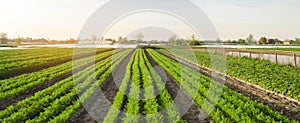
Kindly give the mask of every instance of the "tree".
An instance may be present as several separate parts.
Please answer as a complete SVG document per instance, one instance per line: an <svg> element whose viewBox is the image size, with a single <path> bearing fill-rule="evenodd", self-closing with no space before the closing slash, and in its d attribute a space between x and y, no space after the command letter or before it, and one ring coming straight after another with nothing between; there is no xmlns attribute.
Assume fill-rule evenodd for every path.
<svg viewBox="0 0 300 123"><path fill-rule="evenodd" d="M300 38L296 38L295 43L296 44L300 44Z"/></svg>
<svg viewBox="0 0 300 123"><path fill-rule="evenodd" d="M8 40L8 37L6 33L2 32L0 35L0 43L2 44L6 44Z"/></svg>
<svg viewBox="0 0 300 123"><path fill-rule="evenodd" d="M116 43L116 40L114 38L112 41L112 45Z"/></svg>
<svg viewBox="0 0 300 123"><path fill-rule="evenodd" d="M219 38L217 38L215 42L216 43L222 43L223 41Z"/></svg>
<svg viewBox="0 0 300 123"><path fill-rule="evenodd" d="M236 40L232 40L232 41L230 42L234 44L238 42Z"/></svg>
<svg viewBox="0 0 300 123"><path fill-rule="evenodd" d="M169 39L169 41L171 44L175 44L175 42L177 38L178 37L174 34L175 35L171 35Z"/></svg>
<svg viewBox="0 0 300 123"><path fill-rule="evenodd" d="M123 38L122 36L119 36L118 39L119 42L121 42Z"/></svg>
<svg viewBox="0 0 300 123"><path fill-rule="evenodd" d="M196 38L195 34L193 34L189 37L188 38L188 44L190 45L194 45L196 42Z"/></svg>
<svg viewBox="0 0 300 123"><path fill-rule="evenodd" d="M241 44L245 44L246 41L243 39L238 39L238 43Z"/></svg>
<svg viewBox="0 0 300 123"><path fill-rule="evenodd" d="M268 39L266 43L269 44L275 44L275 40L273 39Z"/></svg>
<svg viewBox="0 0 300 123"><path fill-rule="evenodd" d="M91 40L94 42L92 43L96 43L97 39L97 36L96 35L92 35L91 38Z"/></svg>
<svg viewBox="0 0 300 123"><path fill-rule="evenodd" d="M15 39L15 41L16 45L20 45L22 40L22 39L19 35L18 38Z"/></svg>
<svg viewBox="0 0 300 123"><path fill-rule="evenodd" d="M175 45L185 45L186 41L187 40L181 39L176 39L175 41Z"/></svg>
<svg viewBox="0 0 300 123"><path fill-rule="evenodd" d="M255 43L255 40L252 34L248 34L250 35L246 38L246 42L249 44Z"/></svg>
<svg viewBox="0 0 300 123"><path fill-rule="evenodd" d="M67 40L67 43L74 44L78 42L73 38L69 38L71 39Z"/></svg>
<svg viewBox="0 0 300 123"><path fill-rule="evenodd" d="M230 38L229 40L224 41L227 43L231 43L231 42Z"/></svg>
<svg viewBox="0 0 300 123"><path fill-rule="evenodd" d="M265 37L261 37L259 41L257 42L260 44L266 44L267 42L267 38Z"/></svg>
<svg viewBox="0 0 300 123"><path fill-rule="evenodd" d="M125 38L122 38L121 42L123 43L128 41L127 38L128 37L123 37Z"/></svg>
<svg viewBox="0 0 300 123"><path fill-rule="evenodd" d="M281 41L277 38L274 39L275 44L281 44L283 42Z"/></svg>
<svg viewBox="0 0 300 123"><path fill-rule="evenodd" d="M138 43L142 42L143 41L144 35L142 33L138 33L135 37L136 38Z"/></svg>

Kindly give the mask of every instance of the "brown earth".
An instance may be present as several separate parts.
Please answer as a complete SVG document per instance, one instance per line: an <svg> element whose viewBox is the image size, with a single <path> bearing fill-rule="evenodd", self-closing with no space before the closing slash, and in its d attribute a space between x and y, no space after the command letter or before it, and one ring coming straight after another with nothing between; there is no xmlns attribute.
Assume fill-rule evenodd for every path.
<svg viewBox="0 0 300 123"><path fill-rule="evenodd" d="M157 62L156 63L152 57L151 57L147 51L145 51L146 53L146 55L149 61L155 70L161 77L166 83L165 84L166 89L167 89L171 96L174 101L176 97L177 96L179 91L182 93L180 94L182 95L180 96L187 97L190 99L192 99L183 88L179 85L177 81L167 73L159 66ZM214 121L207 117L206 119L202 120L199 119L200 112L201 110L194 101L193 99L191 104L190 107L183 107L185 108L189 108L187 112L182 116L182 119L189 122L190 123L197 123L201 122L206 123L212 122ZM186 105L186 99L176 99L177 108L182 107L185 105ZM180 90L181 89L181 91Z"/></svg>
<svg viewBox="0 0 300 123"><path fill-rule="evenodd" d="M132 51L119 65L117 65L115 70L113 70L112 74L108 77L104 83L89 99L84 105L83 103L83 107L78 110L71 118L68 122L75 123L90 123L103 122L103 120L110 108L113 103L114 98L116 95L119 89L118 89L121 84L122 80L124 77L126 70L127 65L133 53Z"/></svg>
<svg viewBox="0 0 300 123"><path fill-rule="evenodd" d="M281 112L288 117L288 118L293 119L300 121L300 102L297 100L291 98L284 95L273 92L262 88L257 85L246 82L237 78L232 77L225 74L197 64L181 58L179 58L173 55L163 51L157 51L160 53L172 59L193 69L197 68L197 72L198 71L202 74L211 78L219 82L224 82L224 78L225 80L225 85L230 88L242 94L251 98L251 99L264 104L276 111Z"/></svg>

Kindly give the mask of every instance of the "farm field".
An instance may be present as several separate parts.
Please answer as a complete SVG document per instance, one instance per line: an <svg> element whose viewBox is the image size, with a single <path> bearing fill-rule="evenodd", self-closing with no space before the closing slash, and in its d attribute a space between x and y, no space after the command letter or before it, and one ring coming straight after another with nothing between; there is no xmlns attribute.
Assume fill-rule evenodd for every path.
<svg viewBox="0 0 300 123"><path fill-rule="evenodd" d="M285 51L296 52L300 52L300 49L298 48L249 48L249 50L260 50L273 51Z"/></svg>
<svg viewBox="0 0 300 123"><path fill-rule="evenodd" d="M142 122L155 123L166 122L242 122L273 122L296 123L300 121L300 114L299 110L291 109L281 109L276 108L277 104L272 104L267 100L261 101L262 97L258 98L254 98L244 93L248 89L244 88L237 89L227 84L223 84L209 76L198 71L183 63L180 63L173 58L156 49L149 48L127 49L96 49L92 52L88 50L83 49L76 52L72 49L64 48L41 48L36 49L6 50L0 51L0 104L0 122L7 123L13 123L24 122L28 123L47 122L59 123L62 122L98 122L110 123L117 122L133 123ZM300 69L285 65L278 65L256 59L226 57L226 74L259 86L267 90L281 94L299 101L300 99L299 83L300 77ZM199 65L207 67L211 67L209 53L195 52L196 57ZM108 102L106 108L98 107L97 104L104 103L99 92L99 88ZM201 113L200 108L205 112L209 112L205 118L200 118ZM186 112L181 110L183 105L188 105ZM177 98L178 93L182 94L182 99ZM87 108L86 105L93 105L97 107ZM284 103L279 107L290 107ZM191 99L191 103L189 105L187 99ZM295 105L296 109L300 108Z"/></svg>
<svg viewBox="0 0 300 123"><path fill-rule="evenodd" d="M245 57L239 58L230 56L226 56L226 73L231 76L236 77L251 83L256 84L268 90L274 91L281 94L286 95L295 99L300 100L300 89L299 91L300 86L299 82L300 82L300 69L289 65L281 65L272 63L268 60L252 59ZM194 52L196 58L199 65L204 66L209 68L213 67L211 63L211 57L209 53L205 52ZM188 59L185 54L190 51L186 51L180 50L182 51L178 52L178 56L183 57ZM214 59L217 60L219 59Z"/></svg>
<svg viewBox="0 0 300 123"><path fill-rule="evenodd" d="M73 56L72 52L73 50L72 49L52 48L39 48L41 49L29 50L24 49L22 50L5 50L1 51L0 62L0 79L5 79L16 76L21 74L33 72L37 71L54 66L67 62L72 61ZM73 54L80 58L85 57L89 55L89 52L83 52L78 52L80 55ZM109 50L113 50L111 49L101 49L97 51L96 52L96 53L100 53Z"/></svg>

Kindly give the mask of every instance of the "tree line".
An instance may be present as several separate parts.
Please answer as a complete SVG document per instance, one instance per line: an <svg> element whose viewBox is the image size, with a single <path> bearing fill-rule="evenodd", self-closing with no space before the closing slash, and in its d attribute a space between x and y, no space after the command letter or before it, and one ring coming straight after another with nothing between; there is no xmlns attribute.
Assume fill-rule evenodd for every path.
<svg viewBox="0 0 300 123"><path fill-rule="evenodd" d="M258 40L255 40L253 35L249 33L249 36L244 39L241 38L237 40L223 40L219 39L213 40L202 40L196 37L195 33L185 38L179 38L175 35L171 35L168 40L169 41L159 41L155 40L147 41L143 40L144 36L142 33L138 33L133 37L137 40L129 40L125 37L120 36L116 39L109 38L105 39L102 37L98 39L96 35L92 35L91 38L92 41L99 41L97 40L112 42L109 44L121 43L119 44L125 43L123 44L146 43L152 43L156 44L161 43L165 43L175 45L181 45L185 44L194 45L204 45L208 43L217 44L215 43L232 44L240 44L244 45L259 44L300 44L300 38L295 38L295 40L291 40L287 39L283 41L278 39L279 38L272 38L262 37ZM7 34L3 32L1 33L0 34L0 44L14 44L18 45L23 44L73 44L77 43L79 39L70 38L65 40L56 40L47 38L39 38L35 39L28 37L24 38L19 36L19 37L11 39L9 39Z"/></svg>
<svg viewBox="0 0 300 123"><path fill-rule="evenodd" d="M28 44L26 43L31 44L72 44L77 43L77 40L73 38L71 38L64 40L56 40L48 38L41 38L33 39L35 38L26 37L26 38L18 36L17 38L13 38L11 39L7 37L9 36L5 33L3 32L1 33L0 34L0 44L14 44L18 45L23 44Z"/></svg>

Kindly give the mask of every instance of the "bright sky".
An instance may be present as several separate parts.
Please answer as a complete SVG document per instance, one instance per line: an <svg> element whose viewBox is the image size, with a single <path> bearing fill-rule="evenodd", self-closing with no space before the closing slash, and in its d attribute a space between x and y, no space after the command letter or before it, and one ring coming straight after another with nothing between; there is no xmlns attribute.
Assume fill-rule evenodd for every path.
<svg viewBox="0 0 300 123"><path fill-rule="evenodd" d="M296 37L300 37L300 0L194 0L206 14L215 26L222 40L223 39L230 39L245 38L251 33L257 39L262 36L284 39L288 38L293 39ZM18 36L26 37L58 39L66 39L71 37L76 38L85 22L101 5L104 0L7 0L5 1L1 1L0 14L1 15L0 22L0 32L4 32L8 34L9 38L14 38ZM116 33L118 34L111 34L111 37L116 38L116 35L125 35L127 34L125 25L119 25L119 28L123 29ZM171 4L176 4L176 0L170 0ZM127 7L125 3L123 7Z"/></svg>

